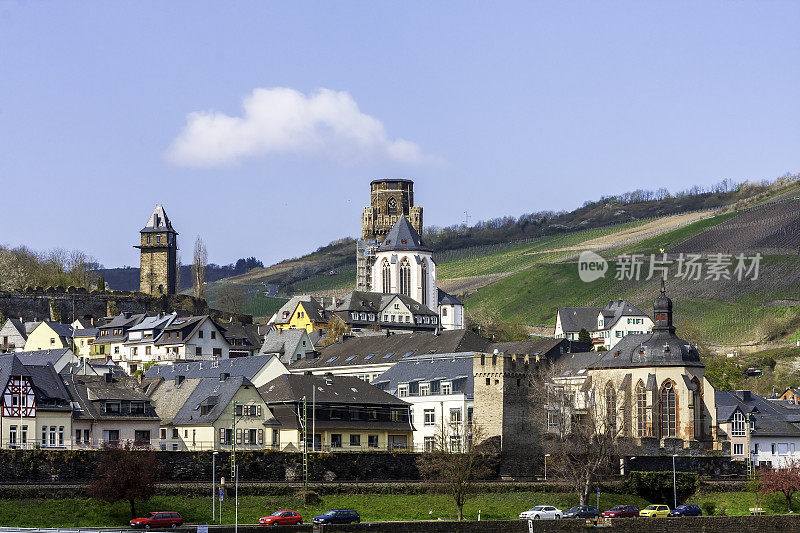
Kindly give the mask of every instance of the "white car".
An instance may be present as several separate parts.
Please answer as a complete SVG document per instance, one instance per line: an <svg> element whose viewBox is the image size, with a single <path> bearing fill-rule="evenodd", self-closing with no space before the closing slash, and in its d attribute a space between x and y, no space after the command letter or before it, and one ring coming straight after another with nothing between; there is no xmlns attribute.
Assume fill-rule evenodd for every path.
<svg viewBox="0 0 800 533"><path fill-rule="evenodd" d="M522 512L519 516L520 519L559 519L562 517L563 511L555 507L554 506L536 506L527 511Z"/></svg>

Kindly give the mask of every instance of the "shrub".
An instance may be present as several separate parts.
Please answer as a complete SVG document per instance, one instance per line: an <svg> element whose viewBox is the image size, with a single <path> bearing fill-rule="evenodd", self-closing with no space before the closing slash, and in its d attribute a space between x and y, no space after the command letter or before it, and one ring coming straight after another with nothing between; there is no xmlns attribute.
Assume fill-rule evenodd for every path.
<svg viewBox="0 0 800 533"><path fill-rule="evenodd" d="M701 510L702 508L704 514L708 516L712 516L713 515L716 508L716 504L712 501L706 501L701 504Z"/></svg>
<svg viewBox="0 0 800 533"><path fill-rule="evenodd" d="M673 503L673 473L669 471L641 472L633 471L626 483L627 492L638 495L646 500L657 503ZM699 482L699 477L696 473L682 472L676 472L676 485L678 501L682 502L697 489Z"/></svg>

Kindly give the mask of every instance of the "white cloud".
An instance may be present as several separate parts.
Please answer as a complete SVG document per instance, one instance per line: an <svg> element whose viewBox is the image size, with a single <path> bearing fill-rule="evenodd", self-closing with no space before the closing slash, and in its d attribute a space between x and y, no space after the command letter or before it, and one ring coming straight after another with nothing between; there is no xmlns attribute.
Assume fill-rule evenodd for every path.
<svg viewBox="0 0 800 533"><path fill-rule="evenodd" d="M245 158L280 153L304 154L327 157L346 163L372 158L381 158L407 164L437 163L437 158L424 155L417 144L405 139L390 139L381 121L360 111L357 104L348 93L321 89L307 96L291 88L258 88L243 100L243 113L241 117L234 117L215 111L192 112L187 117L186 126L167 150L167 158L171 163L182 166L207 167L235 163Z"/></svg>

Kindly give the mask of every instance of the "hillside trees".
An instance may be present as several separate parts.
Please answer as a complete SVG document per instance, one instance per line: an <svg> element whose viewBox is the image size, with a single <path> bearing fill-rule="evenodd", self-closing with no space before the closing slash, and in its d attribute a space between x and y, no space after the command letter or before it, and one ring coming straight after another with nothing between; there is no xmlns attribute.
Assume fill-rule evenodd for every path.
<svg viewBox="0 0 800 533"><path fill-rule="evenodd" d="M99 267L98 263L84 252L77 250L67 250L58 248L44 252L37 252L24 246L9 248L0 246L0 290L23 290L28 287L39 287L58 286L67 287L72 286L90 289L95 283L95 272Z"/></svg>

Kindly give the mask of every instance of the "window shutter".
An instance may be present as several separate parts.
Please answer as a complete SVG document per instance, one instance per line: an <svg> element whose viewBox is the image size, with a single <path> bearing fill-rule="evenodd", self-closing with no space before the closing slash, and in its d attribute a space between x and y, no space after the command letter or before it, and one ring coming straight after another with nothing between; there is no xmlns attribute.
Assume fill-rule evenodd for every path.
<svg viewBox="0 0 800 533"><path fill-rule="evenodd" d="M262 416L262 408L259 404L257 407L257 416Z"/></svg>
<svg viewBox="0 0 800 533"><path fill-rule="evenodd" d="M219 440L220 444L225 444L225 430L224 428L220 428L219 431Z"/></svg>
<svg viewBox="0 0 800 533"><path fill-rule="evenodd" d="M264 432L264 430L263 429L259 429L258 432L258 443L259 445L263 444Z"/></svg>
<svg viewBox="0 0 800 533"><path fill-rule="evenodd" d="M237 444L241 444L242 442L242 430L241 428L237 428L236 431L236 442Z"/></svg>
<svg viewBox="0 0 800 533"><path fill-rule="evenodd" d="M235 415L238 416L242 416L243 410L243 406L241 405L236 405L235 408Z"/></svg>
<svg viewBox="0 0 800 533"><path fill-rule="evenodd" d="M249 444L249 430L245 430L243 433L244 440L244 444Z"/></svg>

